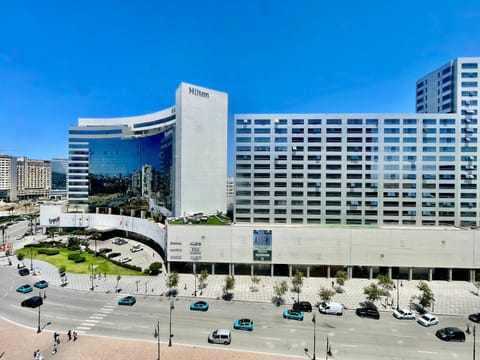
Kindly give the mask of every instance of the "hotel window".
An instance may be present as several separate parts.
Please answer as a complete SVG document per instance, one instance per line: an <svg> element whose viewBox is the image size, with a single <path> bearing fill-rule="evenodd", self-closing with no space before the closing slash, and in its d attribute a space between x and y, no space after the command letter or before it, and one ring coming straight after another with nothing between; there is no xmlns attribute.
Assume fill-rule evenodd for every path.
<svg viewBox="0 0 480 360"><path fill-rule="evenodd" d="M304 125L304 119L292 119L292 125Z"/></svg>
<svg viewBox="0 0 480 360"><path fill-rule="evenodd" d="M478 64L476 63L462 63L461 66L462 69L476 69L478 68Z"/></svg>

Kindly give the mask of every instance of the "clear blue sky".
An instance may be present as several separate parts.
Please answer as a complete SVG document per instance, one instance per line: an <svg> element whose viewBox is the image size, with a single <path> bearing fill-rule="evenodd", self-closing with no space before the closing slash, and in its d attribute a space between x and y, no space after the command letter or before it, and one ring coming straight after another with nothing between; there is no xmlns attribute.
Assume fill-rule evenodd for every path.
<svg viewBox="0 0 480 360"><path fill-rule="evenodd" d="M37 159L67 158L68 126L76 125L78 117L113 117L145 114L173 105L175 89L183 81L227 92L229 96L229 121L237 113L305 113L414 112L414 89L416 80L451 59L464 56L480 56L480 0L390 0L234 1L141 1L27 1L1 1L0 9L0 153ZM231 160L228 174L232 174Z"/></svg>

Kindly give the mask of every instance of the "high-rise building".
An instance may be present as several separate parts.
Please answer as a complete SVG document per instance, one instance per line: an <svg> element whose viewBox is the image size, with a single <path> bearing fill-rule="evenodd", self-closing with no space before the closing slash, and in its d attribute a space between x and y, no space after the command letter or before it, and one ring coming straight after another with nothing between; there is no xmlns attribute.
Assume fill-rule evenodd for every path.
<svg viewBox="0 0 480 360"><path fill-rule="evenodd" d="M24 157L19 157L17 160L17 195L19 200L38 198L48 198L51 188L51 162L46 160L35 160Z"/></svg>
<svg viewBox="0 0 480 360"><path fill-rule="evenodd" d="M67 194L67 175L68 159L60 158L53 158L51 161L51 187L50 198L58 199L65 198Z"/></svg>
<svg viewBox="0 0 480 360"><path fill-rule="evenodd" d="M478 154L477 137L478 127L477 106L479 98L478 71L479 58L459 58L431 73L417 82L417 114L249 114L235 115L235 222L269 223L386 225L390 224L462 226L479 226Z"/></svg>
<svg viewBox="0 0 480 360"><path fill-rule="evenodd" d="M130 117L112 118L82 118L78 120L78 126L69 127L68 197L70 202L97 204L104 206L114 206L126 201L131 196L143 196L149 200L154 199L157 205L168 208L175 217L197 212L214 213L219 210L224 212L226 207L225 185L227 169L226 164L227 142L227 115L228 97L225 93L185 83L181 83L176 92L176 105L154 113Z"/></svg>
<svg viewBox="0 0 480 360"><path fill-rule="evenodd" d="M0 199L7 201L17 201L17 158L7 155L0 155Z"/></svg>

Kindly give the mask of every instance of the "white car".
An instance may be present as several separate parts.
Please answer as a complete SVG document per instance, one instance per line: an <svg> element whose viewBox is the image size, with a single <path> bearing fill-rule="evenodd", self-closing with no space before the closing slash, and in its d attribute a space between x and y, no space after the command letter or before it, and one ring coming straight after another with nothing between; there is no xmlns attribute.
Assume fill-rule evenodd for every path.
<svg viewBox="0 0 480 360"><path fill-rule="evenodd" d="M427 327L438 324L439 323L439 319L435 316L427 313L420 316L417 321L420 324L426 327Z"/></svg>
<svg viewBox="0 0 480 360"><path fill-rule="evenodd" d="M409 310L405 309L397 309L393 311L393 316L398 319L406 319L415 320L416 318L416 314L413 312Z"/></svg>
<svg viewBox="0 0 480 360"><path fill-rule="evenodd" d="M131 252L135 252L142 251L143 249L143 247L139 245L134 245L136 246L132 246L130 249Z"/></svg>
<svg viewBox="0 0 480 360"><path fill-rule="evenodd" d="M120 259L119 262L122 263L126 263L132 261L132 258L130 257L124 257Z"/></svg>

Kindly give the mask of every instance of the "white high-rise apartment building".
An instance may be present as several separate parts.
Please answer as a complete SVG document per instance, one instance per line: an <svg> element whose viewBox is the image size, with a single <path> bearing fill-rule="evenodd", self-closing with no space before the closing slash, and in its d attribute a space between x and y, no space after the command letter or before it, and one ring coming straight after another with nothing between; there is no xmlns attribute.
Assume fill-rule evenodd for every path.
<svg viewBox="0 0 480 360"><path fill-rule="evenodd" d="M396 224L444 226L479 226L478 199L480 195L478 188L478 147L477 142L478 120L478 70L480 58L458 58L416 82L416 114L244 114L235 116L235 221L247 223L269 223L391 225Z"/></svg>
<svg viewBox="0 0 480 360"><path fill-rule="evenodd" d="M0 200L15 201L17 200L17 158L7 155L0 155Z"/></svg>

